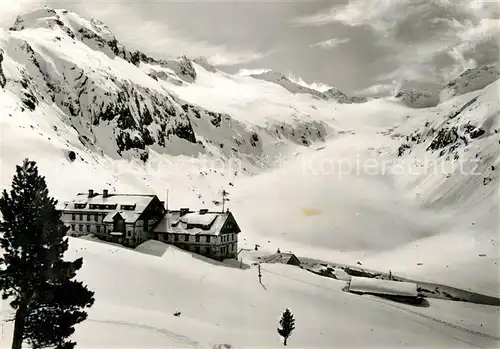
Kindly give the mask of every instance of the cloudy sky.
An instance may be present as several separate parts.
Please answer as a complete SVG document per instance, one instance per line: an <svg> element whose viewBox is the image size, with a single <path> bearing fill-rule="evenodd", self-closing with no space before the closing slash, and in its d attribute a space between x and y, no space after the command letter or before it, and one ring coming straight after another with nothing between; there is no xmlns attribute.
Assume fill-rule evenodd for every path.
<svg viewBox="0 0 500 349"><path fill-rule="evenodd" d="M348 93L383 93L390 90L396 85L417 85L421 88L434 88L464 69L499 60L500 5L497 0L392 0L268 1L249 1L235 0L219 1L101 0L87 1L1 0L0 25L7 27L14 21L17 14L46 5L57 8L66 8L102 20L129 49L138 49L156 57L185 55L207 57L211 63L226 71L237 72L243 69L274 69L314 87L335 86Z"/></svg>

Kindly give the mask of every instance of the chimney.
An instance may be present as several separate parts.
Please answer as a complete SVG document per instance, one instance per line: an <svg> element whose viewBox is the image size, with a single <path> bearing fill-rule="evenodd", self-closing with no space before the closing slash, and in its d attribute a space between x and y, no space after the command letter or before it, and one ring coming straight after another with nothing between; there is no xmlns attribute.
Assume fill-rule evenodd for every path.
<svg viewBox="0 0 500 349"><path fill-rule="evenodd" d="M182 216L189 212L189 208L181 208L180 211L180 216Z"/></svg>
<svg viewBox="0 0 500 349"><path fill-rule="evenodd" d="M92 198L94 195L94 191L93 189L89 189L88 192L88 198Z"/></svg>
<svg viewBox="0 0 500 349"><path fill-rule="evenodd" d="M108 190L109 189L103 189L103 193L102 194L103 198L105 198L109 197Z"/></svg>
<svg viewBox="0 0 500 349"><path fill-rule="evenodd" d="M200 209L199 212L201 215L206 214L208 211L208 209Z"/></svg>

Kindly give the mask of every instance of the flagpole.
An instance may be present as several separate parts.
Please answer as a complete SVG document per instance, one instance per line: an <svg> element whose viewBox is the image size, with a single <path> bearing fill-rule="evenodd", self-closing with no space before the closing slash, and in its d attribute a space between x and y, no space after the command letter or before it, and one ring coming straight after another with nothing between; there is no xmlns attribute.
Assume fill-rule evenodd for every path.
<svg viewBox="0 0 500 349"><path fill-rule="evenodd" d="M167 232L168 226L168 209L169 193L169 189L167 189L166 198L166 207L165 224L165 232L167 235L168 237L168 230Z"/></svg>

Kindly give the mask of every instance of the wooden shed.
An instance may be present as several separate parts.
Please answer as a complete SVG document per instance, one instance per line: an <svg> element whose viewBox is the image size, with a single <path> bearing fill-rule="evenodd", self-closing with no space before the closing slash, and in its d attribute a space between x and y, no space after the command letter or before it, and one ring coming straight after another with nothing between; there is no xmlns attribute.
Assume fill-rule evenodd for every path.
<svg viewBox="0 0 500 349"><path fill-rule="evenodd" d="M267 257L263 257L260 262L267 263L278 263L291 265L300 266L301 264L300 260L292 253L282 253L280 252Z"/></svg>

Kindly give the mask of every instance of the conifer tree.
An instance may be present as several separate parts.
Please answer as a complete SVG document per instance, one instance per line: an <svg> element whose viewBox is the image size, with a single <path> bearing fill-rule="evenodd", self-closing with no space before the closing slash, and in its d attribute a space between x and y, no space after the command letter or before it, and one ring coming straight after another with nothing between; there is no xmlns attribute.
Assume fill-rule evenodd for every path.
<svg viewBox="0 0 500 349"><path fill-rule="evenodd" d="M82 258L72 261L64 261L63 256L68 247L68 241L65 236L68 229L61 220L61 213L56 210L57 201L50 197L44 177L39 175L36 163L27 159L21 166L17 166L10 194L5 189L0 199L0 208L4 221L4 231L0 238L0 245L4 252L0 260L0 291L4 300L11 300L10 305L15 310L12 349L21 349L24 341L34 349L49 347L60 349L72 349L77 344L67 339L74 333L74 325L86 320L87 314L83 309L92 306L94 294L81 282L74 279L83 262Z"/></svg>
<svg viewBox="0 0 500 349"><path fill-rule="evenodd" d="M282 338L283 336L284 342L283 341L284 346L287 346L287 341L295 327L295 320L293 316L293 315L288 308L287 308L282 315L282 317L279 323L280 323L281 328L278 328L277 331Z"/></svg>

